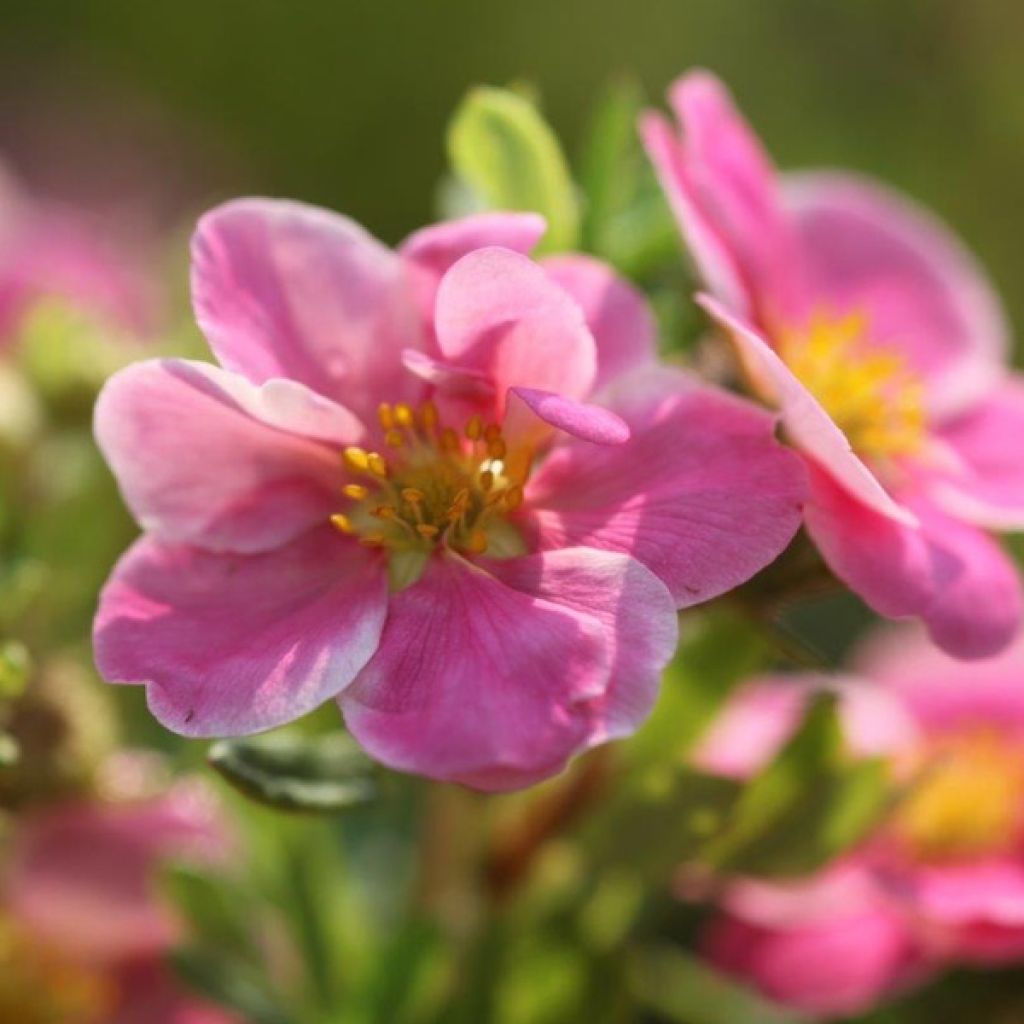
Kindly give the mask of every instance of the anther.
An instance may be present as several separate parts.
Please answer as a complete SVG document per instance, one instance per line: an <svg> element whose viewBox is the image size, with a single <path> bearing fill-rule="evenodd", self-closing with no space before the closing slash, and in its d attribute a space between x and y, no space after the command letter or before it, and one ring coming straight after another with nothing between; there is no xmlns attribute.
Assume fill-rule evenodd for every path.
<svg viewBox="0 0 1024 1024"><path fill-rule="evenodd" d="M369 457L367 452L361 448L355 446L351 446L343 450L343 459L347 466L352 470L361 472L366 471L369 466Z"/></svg>
<svg viewBox="0 0 1024 1024"><path fill-rule="evenodd" d="M458 450L459 446L459 440L457 432L452 427L446 427L442 432L440 440L441 448L446 451L452 452Z"/></svg>
<svg viewBox="0 0 1024 1024"><path fill-rule="evenodd" d="M472 553L477 554L481 554L487 549L488 543L488 539L485 531L479 528L473 530L470 534L466 544L467 549Z"/></svg>
<svg viewBox="0 0 1024 1024"><path fill-rule="evenodd" d="M397 518L397 509L391 505L384 504L376 507L373 511L373 515L378 518L386 520L393 520Z"/></svg>
<svg viewBox="0 0 1024 1024"><path fill-rule="evenodd" d="M420 535L426 539L431 539L437 536L439 529L436 525L428 524L420 524L416 526L416 530Z"/></svg>
<svg viewBox="0 0 1024 1024"><path fill-rule="evenodd" d="M424 494L421 490L410 487L406 487L401 490L401 495L404 500L411 504L417 504L423 500Z"/></svg>
<svg viewBox="0 0 1024 1024"><path fill-rule="evenodd" d="M493 441L489 442L488 447L488 454L491 459L503 459L507 453L507 447L505 441L499 437Z"/></svg>
<svg viewBox="0 0 1024 1024"><path fill-rule="evenodd" d="M501 435L501 428L496 424L490 424L485 429L483 435L485 440L489 443L496 441Z"/></svg>
<svg viewBox="0 0 1024 1024"><path fill-rule="evenodd" d="M354 484L348 484L343 487L343 492L346 496L355 500L361 500L367 497L368 493L368 489L364 485Z"/></svg>
<svg viewBox="0 0 1024 1024"><path fill-rule="evenodd" d="M355 529L349 517L341 513L337 513L330 516L330 522L336 529L345 534L353 534Z"/></svg>
<svg viewBox="0 0 1024 1024"><path fill-rule="evenodd" d="M427 430L432 430L437 426L439 418L437 409L434 403L428 400L421 405L420 412L421 421Z"/></svg>
<svg viewBox="0 0 1024 1024"><path fill-rule="evenodd" d="M474 441L478 440L481 436L482 432L482 423L479 415L474 414L467 423L465 430L466 437Z"/></svg>
<svg viewBox="0 0 1024 1024"><path fill-rule="evenodd" d="M383 429L387 431L394 427L394 415L391 407L389 403L384 402L379 405L378 410L378 415L379 421Z"/></svg>
<svg viewBox="0 0 1024 1024"><path fill-rule="evenodd" d="M413 411L409 405L405 403L398 403L394 409L394 414L395 420L399 426L407 429L415 427L415 416Z"/></svg>
<svg viewBox="0 0 1024 1024"><path fill-rule="evenodd" d="M387 445L394 448L398 448L402 446L404 442L404 436L400 430L396 428L390 428L385 435L385 441Z"/></svg>
<svg viewBox="0 0 1024 1024"><path fill-rule="evenodd" d="M383 457L377 453L367 453L366 458L367 465L371 473L381 478L386 478L388 474L388 468L387 463Z"/></svg>

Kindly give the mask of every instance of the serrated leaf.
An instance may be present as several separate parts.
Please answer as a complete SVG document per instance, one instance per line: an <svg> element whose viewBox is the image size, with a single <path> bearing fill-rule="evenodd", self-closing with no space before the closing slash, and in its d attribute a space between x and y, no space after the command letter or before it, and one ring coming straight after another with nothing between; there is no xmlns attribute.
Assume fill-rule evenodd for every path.
<svg viewBox="0 0 1024 1024"><path fill-rule="evenodd" d="M579 241L579 208L574 186L565 157L557 138L534 104L518 92L492 87L479 87L471 90L455 112L448 131L448 150L452 165L458 176L469 185L487 208L538 212L546 218L549 227L537 250L549 252L577 248Z"/></svg>
<svg viewBox="0 0 1024 1024"><path fill-rule="evenodd" d="M320 737L308 737L293 733L270 733L262 736L215 742L208 751L208 761L230 784L254 800L282 810L328 813L341 810L372 800L376 794L373 763L347 734L336 733Z"/></svg>

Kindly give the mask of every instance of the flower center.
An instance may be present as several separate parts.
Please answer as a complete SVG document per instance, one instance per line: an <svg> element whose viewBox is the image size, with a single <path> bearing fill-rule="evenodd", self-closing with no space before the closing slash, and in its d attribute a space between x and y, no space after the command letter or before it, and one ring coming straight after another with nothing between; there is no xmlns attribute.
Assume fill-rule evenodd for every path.
<svg viewBox="0 0 1024 1024"><path fill-rule="evenodd" d="M528 461L520 457L513 462L499 425L485 425L479 416L473 415L460 432L441 422L435 405L429 401L415 410L407 404L381 404L378 413L388 454L350 446L343 451L344 464L355 479L342 488L351 505L331 517L332 524L343 533L355 535L364 545L389 549L391 553L425 555L442 545L469 555L512 553L521 547L517 534L504 517L521 505Z"/></svg>
<svg viewBox="0 0 1024 1024"><path fill-rule="evenodd" d="M999 852L1016 843L1023 820L1021 794L1024 784L1024 750L990 729L981 729L959 734L939 743L923 761L921 780L896 812L895 833L904 840L917 857L925 861L946 861Z"/></svg>
<svg viewBox="0 0 1024 1024"><path fill-rule="evenodd" d="M780 355L795 375L812 393L846 435L854 449L863 456L881 458L913 454L922 444L926 428L923 385L900 352L869 342L865 317L855 314L837 318L816 312L803 329L782 331L779 343Z"/></svg>
<svg viewBox="0 0 1024 1024"><path fill-rule="evenodd" d="M62 957L36 943L11 921L0 917L0 1020L29 1024L52 1024L57 1021L69 1024L97 1024L108 1019L116 1001L116 993L108 978L68 962Z"/></svg>

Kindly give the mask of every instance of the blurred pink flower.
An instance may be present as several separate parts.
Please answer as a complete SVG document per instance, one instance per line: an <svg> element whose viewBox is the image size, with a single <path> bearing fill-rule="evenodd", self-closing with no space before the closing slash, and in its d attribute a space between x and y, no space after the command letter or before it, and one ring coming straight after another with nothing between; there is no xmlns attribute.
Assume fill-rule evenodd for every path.
<svg viewBox="0 0 1024 1024"><path fill-rule="evenodd" d="M996 297L976 263L944 226L907 199L855 175L829 172L788 177L780 188L772 164L719 81L706 72L694 72L679 79L669 94L684 137L659 115L648 114L641 125L646 145L710 295L700 302L731 335L753 388L779 409L788 437L807 457L812 489L805 524L832 570L877 612L891 618L920 617L941 647L960 657L985 657L1007 644L1019 626L1022 604L1020 583L1011 561L985 531L1017 529L1024 525L1024 462L1009 439L1024 426L1024 383L1007 369L1007 325Z"/></svg>
<svg viewBox="0 0 1024 1024"><path fill-rule="evenodd" d="M492 790L520 786L554 774L580 749L631 732L649 711L676 637L675 610L711 598L747 579L781 552L798 526L804 485L801 463L773 440L774 419L756 407L655 366L653 321L640 295L595 260L566 256L539 265L526 256L544 229L532 214L489 214L424 229L392 253L347 218L292 202L242 199L203 217L194 241L193 292L198 319L221 365L158 360L130 367L110 380L97 405L96 435L146 536L123 557L103 593L95 628L96 661L107 680L145 681L151 710L169 728L188 735L232 735L276 727L338 697L349 729L372 754L393 767Z"/></svg>
<svg viewBox="0 0 1024 1024"><path fill-rule="evenodd" d="M820 875L785 886L740 879L728 885L722 901L725 912L711 927L707 949L712 959L782 1002L817 1012L839 1015L858 1011L937 966L951 961L996 964L1024 959L1024 641L1019 640L997 657L965 665L935 649L923 632L909 627L882 632L863 648L855 663L858 675L832 682L798 677L769 679L751 684L734 699L708 735L697 758L706 769L744 778L770 759L791 732L810 693L823 684L838 690L846 740L856 753L887 758L895 784L907 789L893 811L864 844Z"/></svg>
<svg viewBox="0 0 1024 1024"><path fill-rule="evenodd" d="M97 317L103 324L131 335L143 335L153 330L157 317L157 303L152 281L140 265L137 253L115 243L103 226L85 211L56 201L35 199L0 168L0 344L13 340L35 301L60 298L76 309Z"/></svg>
<svg viewBox="0 0 1024 1024"><path fill-rule="evenodd" d="M134 803L75 802L30 813L16 825L3 869L0 914L4 961L0 989L0 1015L5 1020L74 1020L89 1024L226 1024L231 1016L200 1001L182 988L162 960L178 936L178 922L157 895L158 867L171 858L203 864L222 859L228 843L207 795L186 782L162 796Z"/></svg>

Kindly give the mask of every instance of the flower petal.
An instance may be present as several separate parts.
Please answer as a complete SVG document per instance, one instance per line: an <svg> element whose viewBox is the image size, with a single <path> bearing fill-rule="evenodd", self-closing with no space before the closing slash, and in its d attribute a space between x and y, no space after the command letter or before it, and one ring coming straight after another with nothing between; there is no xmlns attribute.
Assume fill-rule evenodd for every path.
<svg viewBox="0 0 1024 1024"><path fill-rule="evenodd" d="M59 805L28 816L16 830L4 872L5 896L11 913L40 940L73 956L104 963L130 956L151 954L165 949L177 936L175 920L155 897L154 888L159 860L173 857L206 862L205 847L212 834L209 816L198 813L195 803L181 800L173 793L164 798L139 804L111 805L100 803Z"/></svg>
<svg viewBox="0 0 1024 1024"><path fill-rule="evenodd" d="M667 589L653 574L632 558L618 553L577 548L487 563L488 571L515 590L592 616L602 623L611 656L611 677L606 694L590 704L593 721L587 746L632 734L648 717L659 691L661 674L675 651L679 628L674 603Z"/></svg>
<svg viewBox="0 0 1024 1024"><path fill-rule="evenodd" d="M1009 331L1004 312L980 265L945 225L908 198L867 179L849 174L821 172L792 176L786 190L786 200L799 240L807 289L838 310L864 311L875 340L903 351L915 369L926 377L932 411L942 414L968 407L998 379L1009 350Z"/></svg>
<svg viewBox="0 0 1024 1024"><path fill-rule="evenodd" d="M1016 448L1016 440L1024 434L1024 377L1014 375L991 393L970 412L946 424L938 433L939 438L947 444L958 459L953 473L937 474L931 485L932 498L953 516L988 529L1014 531L1024 530L1024 461Z"/></svg>
<svg viewBox="0 0 1024 1024"><path fill-rule="evenodd" d="M528 485L524 528L535 533L539 546L548 549L579 545L623 552L637 558L665 582L680 608L698 603L739 585L774 559L788 543L799 525L806 484L801 460L774 440L774 417L748 402L700 384L688 376L665 369L629 375L608 396L608 405L630 425L631 440L611 448L570 441L552 451Z"/></svg>
<svg viewBox="0 0 1024 1024"><path fill-rule="evenodd" d="M145 683L151 712L170 730L190 736L234 736L287 724L344 690L376 650L387 609L386 569L380 557L324 526L273 552L248 556L213 554L192 548L164 546L144 537L122 557L103 591L93 631L97 667L106 680Z"/></svg>
<svg viewBox="0 0 1024 1024"><path fill-rule="evenodd" d="M266 199L243 199L219 206L201 218L193 242L192 288L197 319L221 364L258 384L275 377L291 378L330 398L341 400L370 423L380 400L416 402L422 391L401 365L402 348L423 346L422 330L403 262L348 218L301 203Z"/></svg>
<svg viewBox="0 0 1024 1024"><path fill-rule="evenodd" d="M631 433L628 424L615 413L600 406L575 401L564 396L531 388L518 387L510 389L507 405L507 414L503 426L504 434L515 441L531 438L538 433L537 420L582 440L596 444L615 445L627 442Z"/></svg>
<svg viewBox="0 0 1024 1024"><path fill-rule="evenodd" d="M550 257L541 263L550 278L571 295L581 308L596 343L598 366L595 388L601 388L616 377L639 366L653 362L656 357L656 326L653 315L643 295L605 263L580 253Z"/></svg>
<svg viewBox="0 0 1024 1024"><path fill-rule="evenodd" d="M906 526L882 516L853 497L822 470L811 467L811 496L805 515L806 527L826 562L837 576L879 614L895 618L914 616L924 619L935 643L957 657L972 658L991 655L1010 642L1021 614L1020 584L1012 563L996 544L977 529L950 519L919 499L907 504L918 519L919 527Z"/></svg>
<svg viewBox="0 0 1024 1024"><path fill-rule="evenodd" d="M458 781L483 790L504 790L524 786L556 773L591 738L591 703L603 699L609 685L612 651L599 617L508 586L485 571L453 556L434 558L418 583L393 595L379 651L340 700L347 727L373 756L394 768L438 779Z"/></svg>
<svg viewBox="0 0 1024 1024"><path fill-rule="evenodd" d="M457 262L445 276L438 291L436 318L437 339L444 358L457 365L487 372L495 387L497 401L503 404L508 387L522 386L555 392L571 398L584 398L592 388L596 373L596 347L579 306L531 260L510 250L493 247L474 251ZM503 407L496 410L496 419L503 418Z"/></svg>
<svg viewBox="0 0 1024 1024"><path fill-rule="evenodd" d="M154 360L132 365L113 376L106 384L95 407L96 440L119 481L126 502L141 525L165 541L194 543L208 548L250 552L271 548L322 522L335 510L342 476L338 447L361 437L359 422L346 410L292 382L272 379L259 389L239 377L208 364L178 360ZM332 438L332 447L311 438Z"/></svg>
<svg viewBox="0 0 1024 1024"><path fill-rule="evenodd" d="M913 524L913 516L891 497L871 471L853 451L848 439L813 395L798 379L762 337L750 326L728 312L720 303L708 296L698 296L697 302L726 332L735 345L745 369L759 390L778 407L783 425L792 442L828 472L853 495L877 512L898 522Z"/></svg>
<svg viewBox="0 0 1024 1024"><path fill-rule="evenodd" d="M424 323L432 330L437 289L443 275L463 256L474 250L496 245L528 256L546 231L546 220L534 212L486 212L427 226L413 233L398 248L399 254L409 267Z"/></svg>

